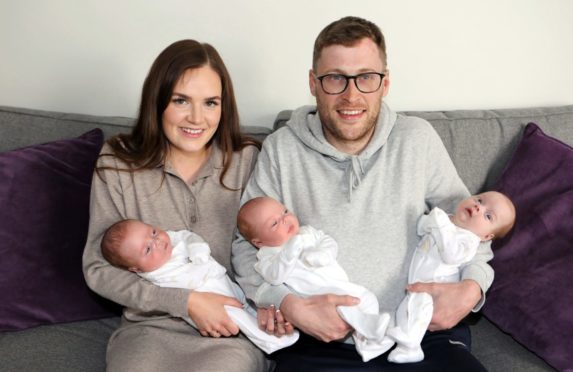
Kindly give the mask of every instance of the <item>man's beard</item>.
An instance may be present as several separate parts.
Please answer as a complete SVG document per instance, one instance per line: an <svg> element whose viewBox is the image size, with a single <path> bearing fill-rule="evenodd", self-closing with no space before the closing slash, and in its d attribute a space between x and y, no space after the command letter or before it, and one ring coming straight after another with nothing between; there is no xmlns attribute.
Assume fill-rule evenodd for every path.
<svg viewBox="0 0 573 372"><path fill-rule="evenodd" d="M317 99L317 108L323 131L329 134L337 140L343 142L358 142L362 140L366 137L371 137L373 133L379 118L381 105L381 100L378 109L374 117L366 116L366 122L362 126L363 130L356 135L349 137L345 135L344 131L340 129L340 125L336 124L337 119L335 115L337 115L336 110L330 111L326 107L326 105L321 104L319 96ZM365 112L368 116L368 111ZM330 116L332 112L333 116Z"/></svg>

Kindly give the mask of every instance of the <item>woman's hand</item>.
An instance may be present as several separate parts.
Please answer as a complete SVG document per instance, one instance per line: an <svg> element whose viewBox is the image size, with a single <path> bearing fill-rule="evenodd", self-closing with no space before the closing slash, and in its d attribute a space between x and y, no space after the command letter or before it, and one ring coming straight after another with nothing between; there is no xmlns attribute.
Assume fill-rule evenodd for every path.
<svg viewBox="0 0 573 372"><path fill-rule="evenodd" d="M272 305L268 308L257 308L257 318L260 329L268 333L280 337L284 335L289 335L294 332L294 328L292 324L285 319L281 311L276 309L274 305Z"/></svg>
<svg viewBox="0 0 573 372"><path fill-rule="evenodd" d="M226 305L242 308L242 303L235 298L209 292L204 292L192 291L189 296L187 306L189 315L197 326L199 331L202 336L221 337L227 337L238 334L239 330L238 326L234 323L228 315L224 307Z"/></svg>

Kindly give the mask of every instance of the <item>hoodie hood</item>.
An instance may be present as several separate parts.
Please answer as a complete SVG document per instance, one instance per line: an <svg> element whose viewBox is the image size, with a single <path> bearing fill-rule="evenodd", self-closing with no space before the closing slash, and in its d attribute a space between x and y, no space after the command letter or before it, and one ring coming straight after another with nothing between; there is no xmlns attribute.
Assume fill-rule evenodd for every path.
<svg viewBox="0 0 573 372"><path fill-rule="evenodd" d="M367 172L370 158L384 146L395 124L397 115L383 101L378 120L372 137L364 150L360 153L356 155L348 154L340 151L330 144L325 137L317 110L316 106L304 106L297 109L293 112L290 119L286 124L292 131L305 145L337 162L340 166L345 168L345 173L349 186L349 199L351 199L352 191L358 187L362 179Z"/></svg>

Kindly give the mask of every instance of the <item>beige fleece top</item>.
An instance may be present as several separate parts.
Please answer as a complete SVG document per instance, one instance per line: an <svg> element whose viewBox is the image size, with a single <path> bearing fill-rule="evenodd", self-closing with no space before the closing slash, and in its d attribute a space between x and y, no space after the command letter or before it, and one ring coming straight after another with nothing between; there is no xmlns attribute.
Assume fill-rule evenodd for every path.
<svg viewBox="0 0 573 372"><path fill-rule="evenodd" d="M126 307L124 314L129 320L141 320L153 316L188 316L187 301L190 291L185 289L161 288L141 278L134 273L114 267L103 258L100 248L100 241L105 230L116 221L127 218L140 220L166 230L190 230L201 236L210 246L214 259L225 267L232 277L233 272L230 261L231 247L241 195L257 158L258 150L255 146L248 146L235 154L224 181L228 187L241 189L233 192L222 187L219 180L222 169L222 152L214 146L207 163L201 169L197 178L192 184L188 184L179 177L176 171L168 165L133 173L110 170L100 172L101 177L94 173L91 192L90 219L88 237L83 256L83 270L86 281L90 288L100 295ZM97 166L109 166L126 169L126 165L113 156L100 156ZM107 143L100 153L113 153Z"/></svg>

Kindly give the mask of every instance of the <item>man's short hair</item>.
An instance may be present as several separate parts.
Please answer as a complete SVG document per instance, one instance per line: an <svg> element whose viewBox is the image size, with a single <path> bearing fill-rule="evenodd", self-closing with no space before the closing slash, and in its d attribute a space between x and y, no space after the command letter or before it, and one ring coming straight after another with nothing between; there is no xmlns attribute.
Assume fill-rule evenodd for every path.
<svg viewBox="0 0 573 372"><path fill-rule="evenodd" d="M373 23L362 18L351 16L347 16L331 23L320 32L315 41L313 53L313 69L316 70L317 62L321 55L322 50L326 47L333 45L341 45L349 47L353 45L363 38L370 38L379 48L384 68L387 68L387 59L385 39L379 27Z"/></svg>

